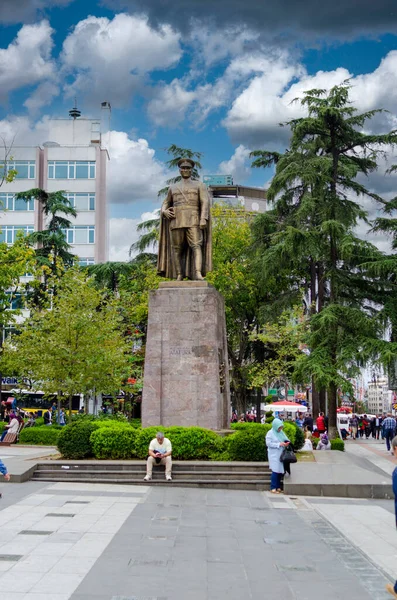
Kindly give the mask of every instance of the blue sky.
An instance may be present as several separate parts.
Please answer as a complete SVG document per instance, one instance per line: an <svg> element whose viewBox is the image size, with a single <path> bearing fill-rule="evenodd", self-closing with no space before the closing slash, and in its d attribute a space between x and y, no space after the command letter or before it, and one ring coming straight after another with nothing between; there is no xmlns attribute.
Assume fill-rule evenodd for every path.
<svg viewBox="0 0 397 600"><path fill-rule="evenodd" d="M164 165L166 147L173 143L203 152L204 173L231 173L237 183L265 186L272 173L250 169L249 151L258 148L286 148L289 134L277 124L302 114L300 107L290 101L312 87L330 87L349 77L352 83L352 100L360 111L383 107L391 111L373 121L372 130L380 131L397 127L397 14L392 0L344 2L337 0L324 7L314 0L305 0L305 10L294 0L216 0L193 0L188 3L178 0L2 0L0 7L0 132L3 137L17 135L18 145L44 143L48 118L67 115L77 96L77 104L85 116L98 116L101 101L110 101L112 109L109 187L111 238L111 259L127 259L127 248L136 238L136 224L159 206L155 194L169 174ZM381 193L392 194L395 184L393 178L386 181L381 173L372 183Z"/></svg>

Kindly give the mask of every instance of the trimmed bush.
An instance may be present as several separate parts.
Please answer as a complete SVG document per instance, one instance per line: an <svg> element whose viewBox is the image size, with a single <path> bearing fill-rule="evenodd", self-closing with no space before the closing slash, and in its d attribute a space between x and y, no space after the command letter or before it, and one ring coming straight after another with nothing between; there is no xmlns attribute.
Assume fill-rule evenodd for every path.
<svg viewBox="0 0 397 600"><path fill-rule="evenodd" d="M157 431L163 431L165 436L165 430L160 426L156 427L150 427L142 429L138 429L135 441L135 454L138 459L146 459L148 455L148 449L150 442L156 435ZM171 444L173 441L171 439Z"/></svg>
<svg viewBox="0 0 397 600"><path fill-rule="evenodd" d="M330 439L331 445L331 450L345 451L344 450L344 442L341 438Z"/></svg>
<svg viewBox="0 0 397 600"><path fill-rule="evenodd" d="M210 430L198 427L169 427L164 429L164 435L171 440L172 446L172 455L175 460L206 460L210 459L211 455L218 452L221 447L218 440L220 436L214 432Z"/></svg>
<svg viewBox="0 0 397 600"><path fill-rule="evenodd" d="M268 457L265 436L265 426L261 426L261 429L256 427L251 430L241 430L226 438L227 452L231 461L267 461Z"/></svg>
<svg viewBox="0 0 397 600"><path fill-rule="evenodd" d="M57 446L59 436L61 429L60 427L48 426L39 426L39 427L35 425L22 430L19 436L19 443L23 444L34 445L40 445Z"/></svg>
<svg viewBox="0 0 397 600"><path fill-rule="evenodd" d="M312 435L311 440L314 451L316 449L319 442L319 438L313 437Z"/></svg>
<svg viewBox="0 0 397 600"><path fill-rule="evenodd" d="M95 458L100 459L131 459L135 453L135 447L136 429L127 424L126 425L112 421L109 426L101 426L91 433L90 440Z"/></svg>
<svg viewBox="0 0 397 600"><path fill-rule="evenodd" d="M1 434L4 430L6 426L6 422L2 421L0 423L0 432Z"/></svg>
<svg viewBox="0 0 397 600"><path fill-rule="evenodd" d="M237 423L232 423L231 425L231 429L238 430L244 430L251 431L255 428L259 428L261 430L264 426L263 424L254 422L239 422Z"/></svg>
<svg viewBox="0 0 397 600"><path fill-rule="evenodd" d="M304 435L303 431L296 423L292 422L286 422L284 426L284 430L287 436L290 440L293 446L296 451L300 450L304 444Z"/></svg>
<svg viewBox="0 0 397 600"><path fill-rule="evenodd" d="M92 456L93 452L92 445L90 439L91 434L97 429L97 424L94 422L86 420L77 420L63 427L59 434L58 441L58 449L64 458L77 459L83 459Z"/></svg>

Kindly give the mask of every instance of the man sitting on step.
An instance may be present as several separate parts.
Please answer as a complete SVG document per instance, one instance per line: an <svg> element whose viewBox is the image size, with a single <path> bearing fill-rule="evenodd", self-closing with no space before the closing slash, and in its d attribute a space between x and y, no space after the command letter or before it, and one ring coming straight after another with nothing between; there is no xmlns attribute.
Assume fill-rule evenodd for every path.
<svg viewBox="0 0 397 600"><path fill-rule="evenodd" d="M161 464L165 465L165 475L167 482L172 480L171 472L172 468L172 458L171 460L172 448L171 443L169 439L164 437L163 432L158 432L155 438L150 442L147 463L147 470L145 478L144 476L144 481L150 481L152 478L152 474L153 464Z"/></svg>

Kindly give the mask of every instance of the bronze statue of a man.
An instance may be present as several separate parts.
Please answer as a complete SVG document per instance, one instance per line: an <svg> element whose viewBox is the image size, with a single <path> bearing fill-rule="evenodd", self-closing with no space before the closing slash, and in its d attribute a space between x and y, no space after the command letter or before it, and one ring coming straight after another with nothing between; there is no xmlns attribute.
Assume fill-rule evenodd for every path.
<svg viewBox="0 0 397 600"><path fill-rule="evenodd" d="M166 277L180 281L185 277L196 280L202 280L206 273L212 269L211 256L211 237L210 204L207 188L203 183L191 179L192 170L196 164L189 158L182 158L178 163L182 180L170 186L166 198L163 203L161 210L158 262L158 273Z"/></svg>

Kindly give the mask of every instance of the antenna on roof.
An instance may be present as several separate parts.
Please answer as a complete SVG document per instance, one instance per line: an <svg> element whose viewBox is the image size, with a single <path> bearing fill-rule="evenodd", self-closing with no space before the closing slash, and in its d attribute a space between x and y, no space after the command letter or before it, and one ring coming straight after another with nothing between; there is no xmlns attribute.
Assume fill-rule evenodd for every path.
<svg viewBox="0 0 397 600"><path fill-rule="evenodd" d="M77 109L77 100L75 96L75 99L74 108L72 108L69 112L69 116L73 118L74 120L79 117L81 116L81 111Z"/></svg>

